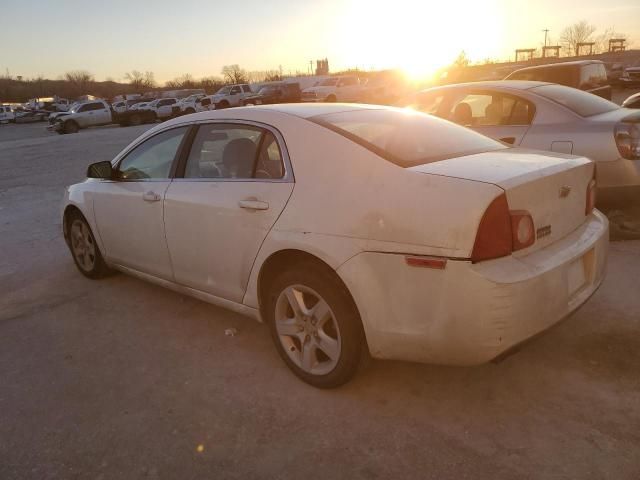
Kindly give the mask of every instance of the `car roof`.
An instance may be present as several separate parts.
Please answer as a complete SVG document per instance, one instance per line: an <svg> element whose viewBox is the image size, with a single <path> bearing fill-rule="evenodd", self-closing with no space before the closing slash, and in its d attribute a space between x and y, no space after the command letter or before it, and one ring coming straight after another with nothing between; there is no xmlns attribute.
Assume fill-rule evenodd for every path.
<svg viewBox="0 0 640 480"><path fill-rule="evenodd" d="M373 110L390 108L384 106L376 105L341 103L294 103L290 104L281 104L246 107L244 108L267 111L275 111L303 118L308 118L319 115L337 113L358 110Z"/></svg>
<svg viewBox="0 0 640 480"><path fill-rule="evenodd" d="M513 73L538 69L543 68L557 68L571 66L580 66L592 64L604 64L604 62L597 60L576 60L578 61L563 62L559 62L555 63L538 65L521 68L513 72Z"/></svg>
<svg viewBox="0 0 640 480"><path fill-rule="evenodd" d="M495 80L491 81L484 81L460 83L446 85L429 88L422 91L428 91L441 89L458 88L474 88L478 89L489 88L501 88L517 90L527 90L546 85L551 85L550 82L519 80Z"/></svg>

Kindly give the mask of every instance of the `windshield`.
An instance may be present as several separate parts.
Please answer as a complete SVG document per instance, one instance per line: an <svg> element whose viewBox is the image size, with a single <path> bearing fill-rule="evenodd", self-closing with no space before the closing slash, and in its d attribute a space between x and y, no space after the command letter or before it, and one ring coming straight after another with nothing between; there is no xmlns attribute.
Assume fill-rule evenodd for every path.
<svg viewBox="0 0 640 480"><path fill-rule="evenodd" d="M338 79L336 78L330 78L325 80L320 83L320 86L333 86L337 85Z"/></svg>
<svg viewBox="0 0 640 480"><path fill-rule="evenodd" d="M576 89L560 85L546 85L535 87L530 91L561 104L582 117L587 117L604 113L620 108L618 105L596 95Z"/></svg>
<svg viewBox="0 0 640 480"><path fill-rule="evenodd" d="M216 92L216 94L228 94L231 90L231 86L226 86L224 87L223 87Z"/></svg>
<svg viewBox="0 0 640 480"><path fill-rule="evenodd" d="M403 109L361 109L312 117L311 120L332 130L361 145L396 165L406 168L451 158L489 151L501 150L507 148L503 144L468 129L430 115Z"/></svg>

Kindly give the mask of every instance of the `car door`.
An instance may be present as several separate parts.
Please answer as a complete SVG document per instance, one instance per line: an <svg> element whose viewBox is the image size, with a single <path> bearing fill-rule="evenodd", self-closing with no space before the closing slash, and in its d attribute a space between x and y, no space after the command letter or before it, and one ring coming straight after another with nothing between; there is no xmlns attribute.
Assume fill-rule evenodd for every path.
<svg viewBox="0 0 640 480"><path fill-rule="evenodd" d="M93 107L91 103L86 103L79 107L77 112L74 116L74 121L81 127L87 127L92 125L93 113Z"/></svg>
<svg viewBox="0 0 640 480"><path fill-rule="evenodd" d="M163 217L164 213L163 199L170 182L170 173L189 127L183 126L162 131L145 140L126 153L114 168L114 179L95 182L93 205L98 232L103 243L107 260L149 274L168 280L174 279L165 237Z"/></svg>
<svg viewBox="0 0 640 480"><path fill-rule="evenodd" d="M293 189L293 178L283 141L278 132L268 127L247 122L226 122L224 123L206 123L200 125L183 168L171 184L165 196L165 231L177 283L238 303L242 302L251 270L261 244L287 203Z"/></svg>
<svg viewBox="0 0 640 480"><path fill-rule="evenodd" d="M530 126L535 114L535 108L532 103L514 95L493 91L462 91L453 93L452 101L448 103L448 119L490 137L515 146L520 145Z"/></svg>

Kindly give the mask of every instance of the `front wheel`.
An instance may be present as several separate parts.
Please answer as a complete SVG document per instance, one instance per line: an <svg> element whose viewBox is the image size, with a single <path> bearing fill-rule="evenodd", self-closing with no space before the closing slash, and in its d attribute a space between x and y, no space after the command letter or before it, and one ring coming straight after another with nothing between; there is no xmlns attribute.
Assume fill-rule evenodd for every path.
<svg viewBox="0 0 640 480"><path fill-rule="evenodd" d="M74 121L66 121L63 126L64 133L67 134L77 133L79 131L79 127L77 123Z"/></svg>
<svg viewBox="0 0 640 480"><path fill-rule="evenodd" d="M82 274L89 278L94 279L105 277L112 272L107 266L104 260L90 228L84 217L80 213L74 212L66 219L68 228L68 244L75 264Z"/></svg>
<svg viewBox="0 0 640 480"><path fill-rule="evenodd" d="M350 380L358 369L364 342L364 336L361 321L355 304L349 292L333 271L327 268L311 262L298 268L287 270L276 276L269 287L266 302L266 314L272 337L279 354L294 374L307 383L320 388L331 388L339 386Z"/></svg>

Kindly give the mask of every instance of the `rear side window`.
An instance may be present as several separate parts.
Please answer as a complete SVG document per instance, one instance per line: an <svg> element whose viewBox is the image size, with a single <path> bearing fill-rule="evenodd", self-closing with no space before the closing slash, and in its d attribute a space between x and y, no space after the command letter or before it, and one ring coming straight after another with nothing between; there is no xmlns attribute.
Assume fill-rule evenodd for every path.
<svg viewBox="0 0 640 480"><path fill-rule="evenodd" d="M543 85L545 86L534 87L530 91L549 99L566 107L582 117L587 117L611 111L620 108L618 105L600 97L584 91L560 85Z"/></svg>
<svg viewBox="0 0 640 480"><path fill-rule="evenodd" d="M312 117L310 120L334 131L359 144L396 165L406 168L460 156L489 151L500 150L508 148L498 142L473 131L432 116L408 110L394 109L375 110L371 109L362 109Z"/></svg>
<svg viewBox="0 0 640 480"><path fill-rule="evenodd" d="M583 90L588 90L600 87L608 84L606 70L604 64L590 64L582 66L580 73L580 81L579 88Z"/></svg>

